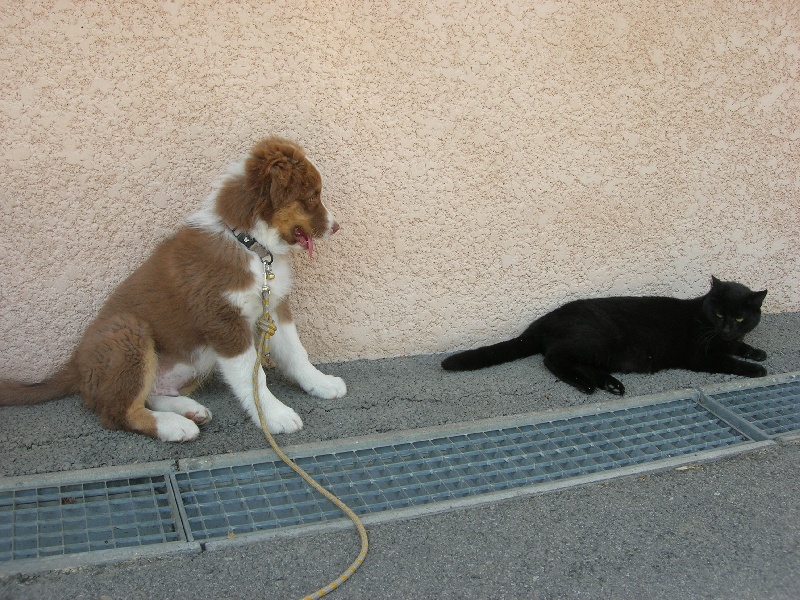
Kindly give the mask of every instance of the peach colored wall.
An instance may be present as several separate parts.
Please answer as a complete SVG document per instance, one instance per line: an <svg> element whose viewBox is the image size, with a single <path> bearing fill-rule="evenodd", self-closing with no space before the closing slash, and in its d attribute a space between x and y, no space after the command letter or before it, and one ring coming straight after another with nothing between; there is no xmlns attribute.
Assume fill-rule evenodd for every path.
<svg viewBox="0 0 800 600"><path fill-rule="evenodd" d="M796 0L750 1L608 0L525 2L465 0L89 2L2 2L0 134L0 354L3 376L38 377L67 355L109 291L208 194L212 180L260 137L273 132L300 140L324 176L324 196L344 230L320 246L313 262L297 256L298 292L292 299L300 331L315 362L442 351L508 336L540 313L574 297L616 293L702 294L711 273L770 290L766 311L800 311L798 216L800 209L800 4Z"/></svg>

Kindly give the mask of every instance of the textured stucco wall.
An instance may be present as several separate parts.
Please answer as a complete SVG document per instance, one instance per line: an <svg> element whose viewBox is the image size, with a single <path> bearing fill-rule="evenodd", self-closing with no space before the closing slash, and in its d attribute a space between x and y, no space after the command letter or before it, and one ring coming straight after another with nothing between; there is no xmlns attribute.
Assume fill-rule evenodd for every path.
<svg viewBox="0 0 800 600"><path fill-rule="evenodd" d="M0 170L0 354L4 376L37 377L65 358L109 291L208 194L212 180L258 138L272 132L300 140L324 176L324 196L344 230L320 246L313 262L297 256L298 289L293 302L300 332L315 362L442 351L500 338L569 298L611 293L696 295L705 291L710 273L769 289L767 312L800 310L798 215L800 211L800 4L793 0L754 2L723 0L512 2L499 1L269 1L82 2L29 0L1 3Z"/></svg>

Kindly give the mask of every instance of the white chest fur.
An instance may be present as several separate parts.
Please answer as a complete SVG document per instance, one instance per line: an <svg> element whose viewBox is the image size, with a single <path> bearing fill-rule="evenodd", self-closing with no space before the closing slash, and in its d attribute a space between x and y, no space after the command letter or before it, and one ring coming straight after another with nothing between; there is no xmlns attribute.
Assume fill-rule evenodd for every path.
<svg viewBox="0 0 800 600"><path fill-rule="evenodd" d="M261 260L255 253L251 253L249 267L254 276L253 285L248 289L242 291L230 292L226 294L227 299L235 306L239 308L244 316L253 323L261 316L263 308L262 301L262 290L264 283L264 269ZM276 306L280 300L286 297L291 289L292 281L291 266L287 255L276 255L273 260L271 267L275 277L267 282L270 290L270 307Z"/></svg>

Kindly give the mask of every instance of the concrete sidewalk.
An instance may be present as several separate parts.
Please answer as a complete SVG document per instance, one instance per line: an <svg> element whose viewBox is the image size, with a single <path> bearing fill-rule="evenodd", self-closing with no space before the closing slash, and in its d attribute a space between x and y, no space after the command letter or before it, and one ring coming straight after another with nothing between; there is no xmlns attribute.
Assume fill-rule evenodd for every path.
<svg viewBox="0 0 800 600"><path fill-rule="evenodd" d="M479 598L800 598L799 444L789 442L690 469L625 478L411 520L384 523L370 528L370 553L364 566L332 598L474 597ZM301 414L306 429L277 439L284 446L581 405L613 399L603 392L589 397L554 379L536 357L473 373L446 373L439 368L440 355L325 365L322 370L342 376L348 384L349 396L331 402L302 394L271 373L270 390ZM179 594L186 597L289 598L311 593L337 576L359 552L354 529L231 547L198 555L178 556L58 573L0 579L0 598L146 598ZM131 434L103 430L95 417L73 397L36 407L11 407L0 410L0 475L11 476L213 455L267 447L262 435L223 386L213 381L195 397L211 409L215 417L193 444L171 445ZM747 342L768 351L767 370L773 374L800 370L800 313L767 315ZM629 397L737 379L733 377L671 370L653 375L622 375Z"/></svg>

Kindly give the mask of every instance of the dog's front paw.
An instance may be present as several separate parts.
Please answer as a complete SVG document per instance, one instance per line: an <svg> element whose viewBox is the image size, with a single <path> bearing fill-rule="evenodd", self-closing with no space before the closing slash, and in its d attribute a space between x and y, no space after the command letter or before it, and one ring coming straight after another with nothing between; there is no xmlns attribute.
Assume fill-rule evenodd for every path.
<svg viewBox="0 0 800 600"><path fill-rule="evenodd" d="M291 408L282 404L276 405L274 404L265 409L265 419L268 429L272 434L287 433L292 433L298 431L304 426L301 417ZM256 423L260 426L260 421Z"/></svg>
<svg viewBox="0 0 800 600"><path fill-rule="evenodd" d="M319 372L314 376L301 383L303 388L308 394L324 399L331 399L340 398L346 395L347 389L345 382L339 377L329 375Z"/></svg>

